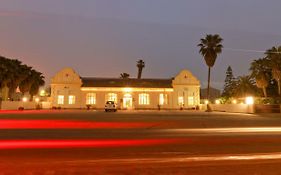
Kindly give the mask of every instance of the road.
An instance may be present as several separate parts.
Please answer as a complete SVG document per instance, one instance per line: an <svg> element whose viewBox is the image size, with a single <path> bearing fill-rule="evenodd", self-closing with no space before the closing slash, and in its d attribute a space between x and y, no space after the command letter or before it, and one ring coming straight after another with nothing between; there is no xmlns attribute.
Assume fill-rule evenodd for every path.
<svg viewBox="0 0 281 175"><path fill-rule="evenodd" d="M120 111L116 113L105 113L101 111L82 111L77 110L67 111L0 111L0 174L104 174L237 174L281 174L281 115L275 114L260 115L250 114L210 113L194 111Z"/></svg>

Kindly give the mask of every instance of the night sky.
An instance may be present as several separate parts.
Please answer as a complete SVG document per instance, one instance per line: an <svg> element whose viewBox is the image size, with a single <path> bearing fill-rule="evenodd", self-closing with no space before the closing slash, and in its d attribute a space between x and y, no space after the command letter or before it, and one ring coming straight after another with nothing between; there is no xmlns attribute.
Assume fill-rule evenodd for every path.
<svg viewBox="0 0 281 175"><path fill-rule="evenodd" d="M180 70L185 68L191 70L200 80L205 87L207 76L207 66L198 51L197 45L200 39L208 33L219 33L224 39L223 44L225 48L219 57L212 71L212 86L222 88L227 66L231 65L236 76L248 73L249 64L252 60L263 56L264 50L281 44L281 0L275 0L154 0L0 0L0 55L12 58L16 58L44 73L48 83L51 76L64 67L72 67L82 76L109 77L119 77L120 73L126 72L135 78L137 74L136 62L140 57L145 61L146 66L143 72L143 78L169 78L175 76Z"/></svg>

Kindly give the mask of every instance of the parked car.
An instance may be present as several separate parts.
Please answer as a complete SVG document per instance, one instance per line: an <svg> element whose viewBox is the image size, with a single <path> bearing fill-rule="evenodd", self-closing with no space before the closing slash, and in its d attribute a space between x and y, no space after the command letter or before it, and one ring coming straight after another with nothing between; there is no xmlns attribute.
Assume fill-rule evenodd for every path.
<svg viewBox="0 0 281 175"><path fill-rule="evenodd" d="M105 105L105 112L107 112L111 111L116 112L117 110L117 104L113 101L107 101Z"/></svg>

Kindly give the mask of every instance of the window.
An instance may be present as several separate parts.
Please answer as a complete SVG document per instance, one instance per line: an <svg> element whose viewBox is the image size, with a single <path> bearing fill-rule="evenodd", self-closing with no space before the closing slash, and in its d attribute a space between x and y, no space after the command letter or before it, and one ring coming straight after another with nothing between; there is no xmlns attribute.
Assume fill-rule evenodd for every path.
<svg viewBox="0 0 281 175"><path fill-rule="evenodd" d="M139 104L142 105L149 105L150 104L149 95L150 94L139 94Z"/></svg>
<svg viewBox="0 0 281 175"><path fill-rule="evenodd" d="M159 105L163 105L168 104L168 94L159 94Z"/></svg>
<svg viewBox="0 0 281 175"><path fill-rule="evenodd" d="M194 105L194 97L188 97L188 105Z"/></svg>
<svg viewBox="0 0 281 175"><path fill-rule="evenodd" d="M63 105L64 103L64 96L63 95L59 95L58 97L58 101L57 102L59 105Z"/></svg>
<svg viewBox="0 0 281 175"><path fill-rule="evenodd" d="M75 96L71 95L69 97L69 102L68 100L69 104L75 104Z"/></svg>
<svg viewBox="0 0 281 175"><path fill-rule="evenodd" d="M108 93L107 96L107 101L113 101L117 103L117 94L115 93Z"/></svg>
<svg viewBox="0 0 281 175"><path fill-rule="evenodd" d="M88 93L86 96L86 104L93 105L91 104L96 104L96 94L94 93Z"/></svg>
<svg viewBox="0 0 281 175"><path fill-rule="evenodd" d="M184 104L184 98L185 97L182 96L178 97L178 104L181 106L185 105Z"/></svg>

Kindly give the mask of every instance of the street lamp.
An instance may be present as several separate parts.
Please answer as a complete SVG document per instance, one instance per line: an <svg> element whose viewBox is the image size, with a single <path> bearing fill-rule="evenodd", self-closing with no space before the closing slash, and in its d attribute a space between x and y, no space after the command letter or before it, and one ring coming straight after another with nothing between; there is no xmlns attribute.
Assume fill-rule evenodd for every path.
<svg viewBox="0 0 281 175"><path fill-rule="evenodd" d="M28 101L27 97L23 97L22 100L23 102L27 102Z"/></svg>
<svg viewBox="0 0 281 175"><path fill-rule="evenodd" d="M41 100L39 98L35 98L35 102L37 103Z"/></svg>
<svg viewBox="0 0 281 175"><path fill-rule="evenodd" d="M245 99L245 103L249 105L255 104L254 103L254 98L252 97L246 97Z"/></svg>

